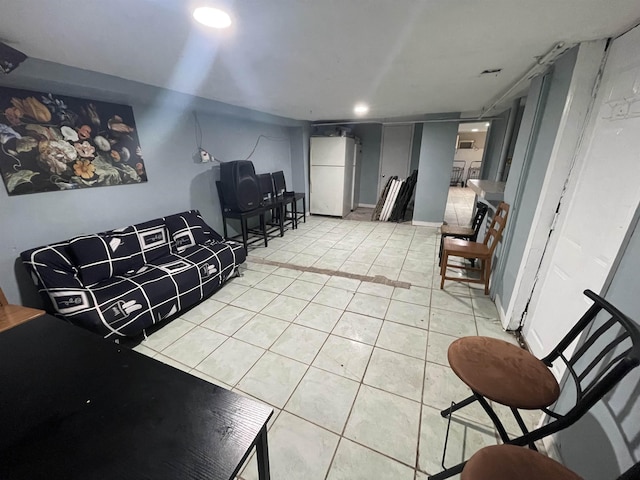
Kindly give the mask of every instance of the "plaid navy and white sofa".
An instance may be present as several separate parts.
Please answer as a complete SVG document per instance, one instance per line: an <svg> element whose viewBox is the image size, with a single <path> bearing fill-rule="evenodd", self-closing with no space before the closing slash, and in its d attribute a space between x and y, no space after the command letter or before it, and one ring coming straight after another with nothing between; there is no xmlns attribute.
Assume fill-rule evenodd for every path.
<svg viewBox="0 0 640 480"><path fill-rule="evenodd" d="M198 211L192 210L123 228L91 235L86 235L21 252L21 258L45 302L45 308L48 312L109 338L124 336L137 336L147 328L192 306L216 291L236 272L237 266L245 261L246 254L242 244L223 240L221 236L205 223Z"/></svg>

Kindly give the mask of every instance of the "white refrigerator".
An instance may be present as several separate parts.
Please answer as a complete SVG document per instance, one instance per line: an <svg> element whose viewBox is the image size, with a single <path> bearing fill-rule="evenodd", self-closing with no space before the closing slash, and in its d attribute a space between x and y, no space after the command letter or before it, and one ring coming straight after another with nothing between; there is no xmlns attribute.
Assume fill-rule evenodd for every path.
<svg viewBox="0 0 640 480"><path fill-rule="evenodd" d="M347 215L351 209L353 182L354 139L347 137L311 137L310 160L310 213L324 215L343 217Z"/></svg>

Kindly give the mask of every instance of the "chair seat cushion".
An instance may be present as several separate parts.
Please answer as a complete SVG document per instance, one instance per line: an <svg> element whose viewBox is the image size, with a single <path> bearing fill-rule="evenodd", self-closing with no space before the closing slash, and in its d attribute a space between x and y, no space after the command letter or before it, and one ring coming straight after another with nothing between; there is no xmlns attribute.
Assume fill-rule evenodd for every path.
<svg viewBox="0 0 640 480"><path fill-rule="evenodd" d="M449 255L456 256L462 256L468 258L480 258L489 256L489 248L482 243L474 242L454 238L444 237L443 248Z"/></svg>
<svg viewBox="0 0 640 480"><path fill-rule="evenodd" d="M583 478L559 463L537 452L524 447L509 445L492 445L484 448L475 453L467 463L461 475L461 480L510 480L514 479L523 480L579 480Z"/></svg>
<svg viewBox="0 0 640 480"><path fill-rule="evenodd" d="M458 377L473 390L489 399L508 406L523 409L538 409L547 407L557 400L560 390L557 381L545 364L525 350L502 340L480 336L461 338L453 342L448 349L448 359L451 367Z"/></svg>

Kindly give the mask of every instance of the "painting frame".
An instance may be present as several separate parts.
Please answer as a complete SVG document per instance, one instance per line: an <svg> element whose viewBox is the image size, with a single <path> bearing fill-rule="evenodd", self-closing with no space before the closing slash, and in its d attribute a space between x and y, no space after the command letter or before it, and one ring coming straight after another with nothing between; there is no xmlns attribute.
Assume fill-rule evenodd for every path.
<svg viewBox="0 0 640 480"><path fill-rule="evenodd" d="M0 87L0 173L9 196L46 192L142 183L148 180L139 140L132 107L125 105L42 92Z"/></svg>

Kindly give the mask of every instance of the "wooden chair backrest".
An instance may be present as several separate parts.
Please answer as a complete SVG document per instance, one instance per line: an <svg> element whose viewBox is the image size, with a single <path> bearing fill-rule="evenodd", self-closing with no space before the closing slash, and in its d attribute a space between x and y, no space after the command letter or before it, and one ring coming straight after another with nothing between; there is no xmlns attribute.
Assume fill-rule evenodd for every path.
<svg viewBox="0 0 640 480"><path fill-rule="evenodd" d="M1 288L0 289L0 307L6 306L9 305L9 304Z"/></svg>
<svg viewBox="0 0 640 480"><path fill-rule="evenodd" d="M501 239L505 228L509 210L509 205L502 201L498 206L494 215L491 223L485 235L483 243L488 246L490 255L492 255L494 251Z"/></svg>

